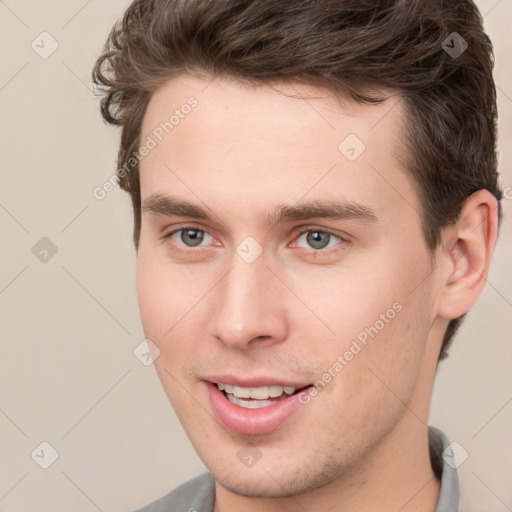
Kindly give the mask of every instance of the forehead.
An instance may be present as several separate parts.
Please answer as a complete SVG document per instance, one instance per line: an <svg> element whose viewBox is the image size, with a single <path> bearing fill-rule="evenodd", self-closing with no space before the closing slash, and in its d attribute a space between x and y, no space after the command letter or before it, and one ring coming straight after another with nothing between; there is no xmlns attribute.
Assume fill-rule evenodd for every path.
<svg viewBox="0 0 512 512"><path fill-rule="evenodd" d="M142 197L167 192L213 204L228 201L257 210L287 200L298 202L307 195L308 199L341 197L359 202L370 201L378 208L397 200L400 196L408 198L409 209L416 199L412 183L401 162L400 155L403 149L403 106L399 98L391 97L379 105L361 105L347 98L336 97L326 90L303 85L289 84L250 86L225 78L206 81L187 75L182 75L169 81L152 95L144 117L141 134L141 143L152 147L140 163Z"/></svg>

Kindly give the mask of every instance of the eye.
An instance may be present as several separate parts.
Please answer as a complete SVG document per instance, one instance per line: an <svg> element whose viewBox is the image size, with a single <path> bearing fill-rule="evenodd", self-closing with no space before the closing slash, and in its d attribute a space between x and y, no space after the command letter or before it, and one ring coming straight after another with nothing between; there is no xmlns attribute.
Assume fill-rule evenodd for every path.
<svg viewBox="0 0 512 512"><path fill-rule="evenodd" d="M297 236L292 246L310 249L310 252L329 252L323 250L339 245L345 241L340 236L336 235L328 230L309 228L301 231ZM220 245L213 237L204 230L194 226L183 226L164 236L171 239L178 248L194 248L211 244ZM299 242L302 238L305 240L306 246L300 244Z"/></svg>
<svg viewBox="0 0 512 512"><path fill-rule="evenodd" d="M202 241L210 239L213 240L212 236L206 233L206 231L197 228L192 226L186 226L179 229L175 230L168 234L165 238L169 238L178 243L178 245L183 245L187 247L196 247L200 245Z"/></svg>
<svg viewBox="0 0 512 512"><path fill-rule="evenodd" d="M305 240L308 245L317 251L335 246L337 243L329 244L336 239L340 242L344 242L342 238L327 230L313 229L308 229L300 232L296 240L300 240L305 234Z"/></svg>

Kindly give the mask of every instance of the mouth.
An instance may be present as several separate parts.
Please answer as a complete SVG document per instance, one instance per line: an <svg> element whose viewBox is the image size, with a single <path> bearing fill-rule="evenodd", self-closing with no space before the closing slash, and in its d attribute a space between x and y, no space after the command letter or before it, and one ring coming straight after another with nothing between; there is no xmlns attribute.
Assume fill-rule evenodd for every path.
<svg viewBox="0 0 512 512"><path fill-rule="evenodd" d="M267 434L287 424L293 413L299 409L309 409L302 407L298 394L313 385L305 385L285 383L262 385L260 380L250 387L248 381L235 383L230 379L232 383L225 382L221 379L211 381L204 381L209 401L215 417L225 427L240 434L253 435Z"/></svg>

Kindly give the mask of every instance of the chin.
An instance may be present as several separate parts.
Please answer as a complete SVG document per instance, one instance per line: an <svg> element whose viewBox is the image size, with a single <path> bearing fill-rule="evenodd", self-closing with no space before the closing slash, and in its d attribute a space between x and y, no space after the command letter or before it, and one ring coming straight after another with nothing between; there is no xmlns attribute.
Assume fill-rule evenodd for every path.
<svg viewBox="0 0 512 512"><path fill-rule="evenodd" d="M309 461L296 462L297 467L293 468L288 460L283 466L266 467L261 460L260 467L240 468L236 461L225 465L222 469L213 466L207 465L214 478L220 485L233 494L250 498L286 498L310 492L330 484L340 476L338 464L334 460L328 459L317 470L313 470Z"/></svg>
<svg viewBox="0 0 512 512"><path fill-rule="evenodd" d="M286 482L282 483L277 479L273 478L271 474L261 474L250 477L243 477L239 474L235 476L229 475L220 484L226 489L234 494L250 498L283 498L293 496L305 492L302 485L296 480L291 486Z"/></svg>

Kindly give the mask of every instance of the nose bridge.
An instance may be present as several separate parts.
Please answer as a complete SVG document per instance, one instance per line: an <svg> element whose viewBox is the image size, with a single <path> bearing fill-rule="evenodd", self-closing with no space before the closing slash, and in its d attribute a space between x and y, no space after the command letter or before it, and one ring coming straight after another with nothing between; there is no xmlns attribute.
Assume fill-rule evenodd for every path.
<svg viewBox="0 0 512 512"><path fill-rule="evenodd" d="M267 260L262 253L253 261L245 258L244 253L234 251L230 263L230 269L219 290L218 301L212 321L212 326L213 335L222 340L225 344L242 348L249 344L255 338L279 340L284 336L285 320L282 315L282 311L276 306L278 302L276 296L279 292L275 277L267 267Z"/></svg>

